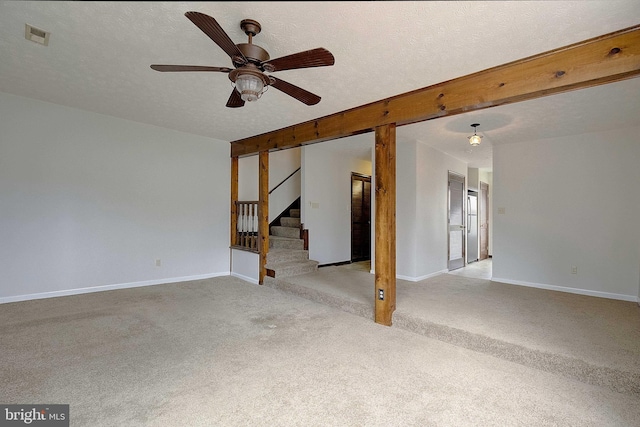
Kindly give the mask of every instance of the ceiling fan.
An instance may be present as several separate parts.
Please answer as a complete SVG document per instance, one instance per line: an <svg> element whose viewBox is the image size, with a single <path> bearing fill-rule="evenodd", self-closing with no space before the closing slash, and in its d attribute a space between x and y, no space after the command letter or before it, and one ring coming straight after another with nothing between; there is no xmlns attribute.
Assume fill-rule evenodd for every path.
<svg viewBox="0 0 640 427"><path fill-rule="evenodd" d="M164 65L154 64L150 67L156 71L167 72L194 71L227 73L230 80L235 86L225 106L232 108L243 107L246 101L257 101L269 85L308 105L315 105L320 101L320 97L299 87L268 74L277 71L334 65L335 60L331 52L323 48L318 48L289 55L274 59L270 59L268 52L259 46L252 43L252 38L261 32L261 26L257 21L250 19L241 20L240 26L248 37L248 43L234 43L214 18L199 12L189 11L184 14L189 19L230 56L234 69L226 67L186 65Z"/></svg>

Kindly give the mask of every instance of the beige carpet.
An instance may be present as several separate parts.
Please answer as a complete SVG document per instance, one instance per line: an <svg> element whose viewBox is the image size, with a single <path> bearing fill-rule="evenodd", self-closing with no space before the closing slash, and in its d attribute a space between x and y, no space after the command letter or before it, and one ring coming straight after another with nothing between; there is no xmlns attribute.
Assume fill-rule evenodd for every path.
<svg viewBox="0 0 640 427"><path fill-rule="evenodd" d="M510 285L469 277L475 274L481 277L486 275L486 261L473 265L473 270L466 268L418 282L397 281L397 309L393 316L393 326L493 356L596 385L606 386L618 392L640 394L640 307L634 303ZM279 280L266 280L266 285L373 320L374 278L363 263L343 266L322 267L316 273Z"/></svg>
<svg viewBox="0 0 640 427"><path fill-rule="evenodd" d="M618 392L453 345L398 328L382 327L365 318L264 286L252 285L235 278L221 278L0 305L0 403L69 403L72 426L637 426L640 418L640 395Z"/></svg>

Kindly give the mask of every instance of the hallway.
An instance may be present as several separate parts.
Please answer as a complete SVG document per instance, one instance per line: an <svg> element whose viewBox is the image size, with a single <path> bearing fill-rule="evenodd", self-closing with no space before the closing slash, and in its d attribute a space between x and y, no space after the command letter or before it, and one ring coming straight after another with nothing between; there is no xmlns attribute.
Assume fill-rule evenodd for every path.
<svg viewBox="0 0 640 427"><path fill-rule="evenodd" d="M487 259L467 264L467 266L448 272L450 274L465 277L490 280L492 276L492 258L487 258Z"/></svg>

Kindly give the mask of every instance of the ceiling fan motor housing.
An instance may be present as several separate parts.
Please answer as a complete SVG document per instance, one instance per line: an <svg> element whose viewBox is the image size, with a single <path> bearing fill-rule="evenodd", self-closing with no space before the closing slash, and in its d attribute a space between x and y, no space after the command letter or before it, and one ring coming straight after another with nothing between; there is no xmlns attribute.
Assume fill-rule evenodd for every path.
<svg viewBox="0 0 640 427"><path fill-rule="evenodd" d="M270 57L267 51L259 46L254 44L245 43L241 43L236 45L242 53L250 62L259 63L266 61L270 59Z"/></svg>
<svg viewBox="0 0 640 427"><path fill-rule="evenodd" d="M231 71L228 76L231 81L235 83L238 77L242 75L249 75L254 76L261 80L265 86L270 84L269 77L259 70L255 65L251 64L247 64L244 66Z"/></svg>

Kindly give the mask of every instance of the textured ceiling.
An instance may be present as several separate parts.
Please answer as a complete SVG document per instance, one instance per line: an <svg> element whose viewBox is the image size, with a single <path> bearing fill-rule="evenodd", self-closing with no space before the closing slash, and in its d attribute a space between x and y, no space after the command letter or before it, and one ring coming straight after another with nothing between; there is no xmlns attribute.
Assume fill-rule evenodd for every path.
<svg viewBox="0 0 640 427"><path fill-rule="evenodd" d="M48 2L0 1L0 91L229 141L277 129L516 60L640 23L640 3L636 0L542 1L288 2ZM419 140L478 167L491 167L491 147L497 144L635 125L640 114L640 79L634 79L541 99L454 116L398 128L398 141ZM243 18L259 20L263 31L252 40L267 50L272 58L318 47L329 49L336 58L335 66L276 72L275 76L322 96L320 103L310 107L272 88L259 101L234 110L224 106L233 87L224 73L159 73L148 68L152 63L231 66L230 58L183 14L191 9L214 16L235 43L246 43L246 37L238 25ZM27 41L24 37L25 22L52 33L48 47ZM342 140L336 145L360 153L373 143L371 134ZM466 137L472 133L471 123L479 122L478 133L484 136L482 145L471 150Z"/></svg>

